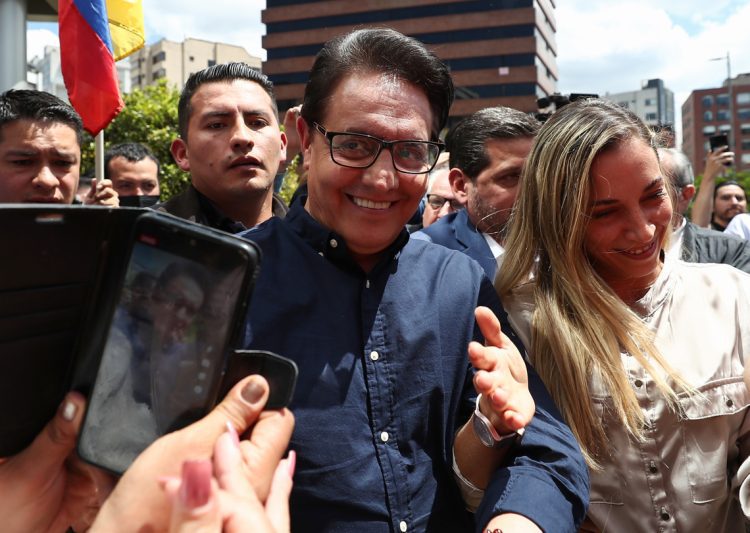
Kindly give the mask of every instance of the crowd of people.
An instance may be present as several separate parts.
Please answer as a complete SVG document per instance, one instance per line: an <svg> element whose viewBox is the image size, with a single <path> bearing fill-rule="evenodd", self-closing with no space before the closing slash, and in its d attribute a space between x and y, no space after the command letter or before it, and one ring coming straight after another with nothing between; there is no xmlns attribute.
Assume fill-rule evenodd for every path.
<svg viewBox="0 0 750 533"><path fill-rule="evenodd" d="M82 204L145 206L255 241L263 259L245 320L243 347L280 353L298 364L299 377L290 409L264 410L269 385L260 376L245 377L204 419L160 437L117 479L77 458L75 446L87 399L72 391L30 447L0 462L0 515L9 531L290 531L480 531L484 533L551 531L743 531L750 513L750 393L743 377L750 341L750 242L728 233L747 231L746 194L737 182L716 180L733 154L724 146L709 154L698 195L689 162L628 110L598 99L579 100L558 110L545 123L512 108L486 108L463 119L441 140L455 92L447 66L419 42L389 29L359 29L325 43L311 68L302 106L285 114L282 129L270 80L245 64L218 64L189 76L178 105L179 136L170 147L175 162L191 176L187 190L159 204L159 160L137 142L109 148L104 179L79 196ZM9 91L0 95L0 203L74 203L80 168L81 121L72 109L52 96L34 91ZM274 183L288 156L301 153L304 184L288 207L274 193ZM204 290L196 284L195 306L203 305ZM163 279L149 293L176 280Z"/></svg>

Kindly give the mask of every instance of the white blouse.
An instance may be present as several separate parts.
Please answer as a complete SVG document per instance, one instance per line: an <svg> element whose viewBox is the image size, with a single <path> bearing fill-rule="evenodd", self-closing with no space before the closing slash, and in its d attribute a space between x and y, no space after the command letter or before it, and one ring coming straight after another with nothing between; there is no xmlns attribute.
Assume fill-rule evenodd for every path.
<svg viewBox="0 0 750 533"><path fill-rule="evenodd" d="M589 518L600 530L613 532L648 531L744 532L745 516L750 516L750 420L748 416L750 393L742 380L745 358L750 356L750 275L727 265L686 263L669 258L650 291L633 308L655 330L657 347L672 367L688 382L703 394L704 398L680 397L680 414L672 411L652 379L634 357L623 353L622 361L647 423L644 442L634 441L611 409L611 401L598 379L590 378L590 390L580 392L590 396L603 421L611 446L611 455L603 460L603 471L591 474ZM531 315L533 311L532 287L530 282L504 301L512 326L529 347Z"/></svg>

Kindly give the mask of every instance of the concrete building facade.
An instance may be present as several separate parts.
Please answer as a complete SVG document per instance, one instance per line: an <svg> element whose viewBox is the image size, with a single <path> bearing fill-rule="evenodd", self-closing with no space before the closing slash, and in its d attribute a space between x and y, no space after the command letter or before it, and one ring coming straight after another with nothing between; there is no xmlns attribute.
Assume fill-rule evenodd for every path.
<svg viewBox="0 0 750 533"><path fill-rule="evenodd" d="M729 135L730 147L735 153L735 169L740 170L750 170L750 72L733 78L730 83L731 95L726 82L720 87L692 91L682 106L682 149L689 157L697 175L704 167L706 154L710 151L709 136L725 132Z"/></svg>
<svg viewBox="0 0 750 533"><path fill-rule="evenodd" d="M32 59L27 66L27 81L35 88L52 94L64 100L69 101L62 73L60 51L59 47L49 45L44 47L44 53L42 57L37 56ZM130 63L129 57L116 63L119 87L122 94L128 94L131 90Z"/></svg>
<svg viewBox="0 0 750 533"><path fill-rule="evenodd" d="M616 103L633 112L648 125L658 127L673 127L675 119L674 106L674 93L666 87L662 79L653 79L643 82L641 90L602 95L602 98Z"/></svg>
<svg viewBox="0 0 750 533"><path fill-rule="evenodd" d="M354 2L339 0L267 0L267 7L261 15L267 30L262 43L268 54L262 68L274 83L280 110L301 102L308 73L316 54L327 40L360 26L390 27L422 41L449 65L457 89L455 102L451 110L452 120L489 106L505 105L529 112L537 110L536 99L553 94L557 86L555 0L361 0Z"/></svg>
<svg viewBox="0 0 750 533"><path fill-rule="evenodd" d="M166 79L170 85L181 89L191 74L218 63L237 62L244 62L260 71L261 65L261 59L251 55L242 47L228 44L189 38L181 42L177 42L163 39L136 52L131 57L131 69L130 76L133 87L142 88L155 83L162 79Z"/></svg>

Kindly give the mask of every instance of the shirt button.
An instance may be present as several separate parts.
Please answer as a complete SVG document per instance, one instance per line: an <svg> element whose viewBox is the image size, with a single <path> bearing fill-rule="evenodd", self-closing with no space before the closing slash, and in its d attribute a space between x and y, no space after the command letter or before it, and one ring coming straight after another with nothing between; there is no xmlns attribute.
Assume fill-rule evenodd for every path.
<svg viewBox="0 0 750 533"><path fill-rule="evenodd" d="M729 399L726 402L726 406L732 408L734 404L733 405L733 400Z"/></svg>
<svg viewBox="0 0 750 533"><path fill-rule="evenodd" d="M376 361L379 359L379 355L377 351L373 351L370 353L370 357L372 361Z"/></svg>
<svg viewBox="0 0 750 533"><path fill-rule="evenodd" d="M318 255L322 257L324 256L324 254L321 250L321 252L318 252Z"/></svg>
<svg viewBox="0 0 750 533"><path fill-rule="evenodd" d="M388 433L384 431L385 432L381 432L380 437L380 438L382 442L387 442L389 438L389 437Z"/></svg>
<svg viewBox="0 0 750 533"><path fill-rule="evenodd" d="M405 533L407 530L407 524L405 521L401 521L399 525L399 528L402 533Z"/></svg>
<svg viewBox="0 0 750 533"><path fill-rule="evenodd" d="M643 383L640 379L636 379L634 382L634 384L636 388L640 388L643 384Z"/></svg>
<svg viewBox="0 0 750 533"><path fill-rule="evenodd" d="M329 245L333 248L335 248L338 246L338 242L334 239L330 239L329 241Z"/></svg>
<svg viewBox="0 0 750 533"><path fill-rule="evenodd" d="M670 518L670 514L667 512L666 508L662 507L660 517L662 521L669 521L671 517Z"/></svg>
<svg viewBox="0 0 750 533"><path fill-rule="evenodd" d="M653 474L657 473L658 471L658 469L654 461L651 461L649 467L649 472Z"/></svg>

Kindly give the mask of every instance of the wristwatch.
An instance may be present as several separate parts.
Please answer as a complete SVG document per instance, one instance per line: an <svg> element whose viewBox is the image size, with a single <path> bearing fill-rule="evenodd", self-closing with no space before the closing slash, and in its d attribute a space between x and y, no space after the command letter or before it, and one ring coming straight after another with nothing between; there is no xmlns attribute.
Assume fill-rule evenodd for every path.
<svg viewBox="0 0 750 533"><path fill-rule="evenodd" d="M475 410L472 416L472 425L474 432L485 447L496 449L503 449L515 444L520 441L524 433L524 427L518 430L505 435L499 435L490 421L481 412L479 407L482 394L479 394L476 400Z"/></svg>

